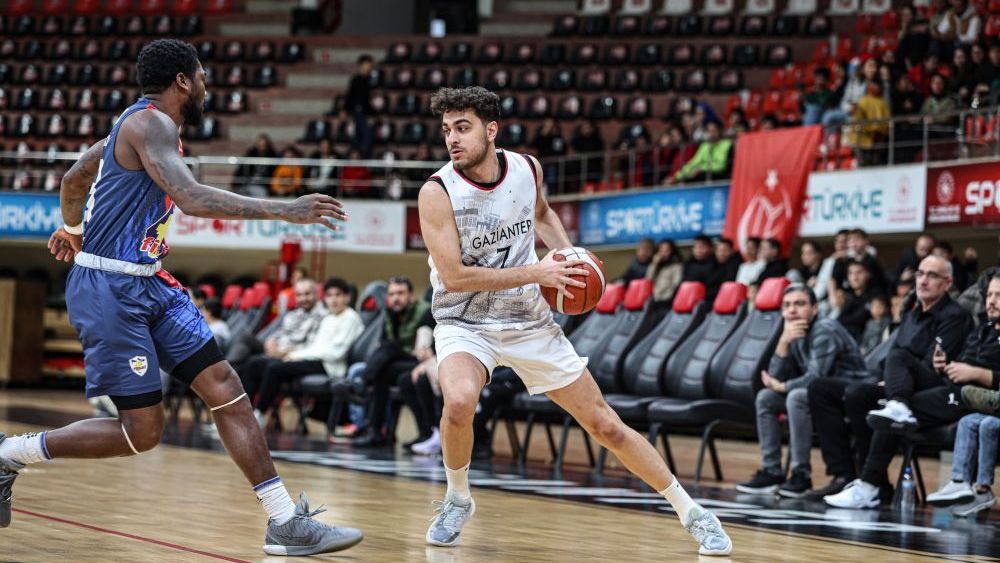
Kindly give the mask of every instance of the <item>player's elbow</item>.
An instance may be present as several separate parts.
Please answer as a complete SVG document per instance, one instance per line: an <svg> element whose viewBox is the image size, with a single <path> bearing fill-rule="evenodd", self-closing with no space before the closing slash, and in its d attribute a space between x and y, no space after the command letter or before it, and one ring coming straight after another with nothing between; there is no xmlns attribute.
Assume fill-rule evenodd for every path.
<svg viewBox="0 0 1000 563"><path fill-rule="evenodd" d="M462 272L455 272L450 271L446 272L440 272L439 275L441 281L446 291L451 292L463 292L468 291L468 280L463 276Z"/></svg>

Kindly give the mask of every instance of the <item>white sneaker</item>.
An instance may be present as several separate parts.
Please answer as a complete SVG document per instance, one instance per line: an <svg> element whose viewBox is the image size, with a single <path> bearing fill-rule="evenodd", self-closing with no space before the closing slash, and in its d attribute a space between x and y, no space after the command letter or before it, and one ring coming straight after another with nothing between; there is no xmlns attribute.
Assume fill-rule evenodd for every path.
<svg viewBox="0 0 1000 563"><path fill-rule="evenodd" d="M951 510L954 515L960 517L965 517L976 514L981 511L990 509L996 503L996 499L991 489L981 493L974 493L974 497L967 503L954 506Z"/></svg>
<svg viewBox="0 0 1000 563"><path fill-rule="evenodd" d="M437 455L442 452L440 433L438 429L434 427L431 437L426 440L413 445L410 449L414 454L426 456Z"/></svg>
<svg viewBox="0 0 1000 563"><path fill-rule="evenodd" d="M868 425L876 431L891 432L895 433L912 431L916 429L918 425L917 420L914 416L910 408L905 404L896 400L888 400L882 409L873 410L869 412L866 418Z"/></svg>
<svg viewBox="0 0 1000 563"><path fill-rule="evenodd" d="M926 500L930 504L938 506L945 506L967 502L973 499L975 492L969 483L963 482L950 481L945 484L937 491L928 495Z"/></svg>
<svg viewBox="0 0 1000 563"><path fill-rule="evenodd" d="M879 488L860 479L855 479L840 492L834 495L825 496L824 500L828 505L839 508L848 508L852 509L867 508L878 508L880 501L880 493Z"/></svg>

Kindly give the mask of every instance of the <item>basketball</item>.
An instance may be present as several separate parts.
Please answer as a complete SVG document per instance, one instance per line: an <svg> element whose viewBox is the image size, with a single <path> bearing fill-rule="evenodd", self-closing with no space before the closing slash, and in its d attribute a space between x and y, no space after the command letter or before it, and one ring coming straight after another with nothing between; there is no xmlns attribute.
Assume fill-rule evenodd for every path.
<svg viewBox="0 0 1000 563"><path fill-rule="evenodd" d="M553 310L568 315L578 315L586 313L594 308L603 295L606 285L606 277L603 264L599 258L588 250L580 247L569 247L557 251L553 256L553 260L560 261L578 259L586 261L578 267L588 271L587 276L571 276L575 279L582 279L586 284L585 288L573 287L568 287L569 292L573 295L575 299L568 299L555 288L547 287L540 288L543 296Z"/></svg>

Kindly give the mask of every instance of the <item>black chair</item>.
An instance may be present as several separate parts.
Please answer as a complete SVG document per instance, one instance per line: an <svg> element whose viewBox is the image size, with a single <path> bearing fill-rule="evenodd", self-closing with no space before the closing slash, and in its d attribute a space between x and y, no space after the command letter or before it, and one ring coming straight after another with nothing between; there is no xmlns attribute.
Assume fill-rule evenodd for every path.
<svg viewBox="0 0 1000 563"><path fill-rule="evenodd" d="M748 36L760 36L765 34L767 30L766 25L766 20L761 16L753 15L744 17L741 23L740 30L741 35Z"/></svg>
<svg viewBox="0 0 1000 563"><path fill-rule="evenodd" d="M611 96L605 96L594 99L591 105L590 114L590 119L602 120L615 119L618 115L618 109L617 100Z"/></svg>
<svg viewBox="0 0 1000 563"><path fill-rule="evenodd" d="M391 74L387 86L390 89L404 90L413 88L415 81L415 73L412 69L405 67L395 69Z"/></svg>
<svg viewBox="0 0 1000 563"><path fill-rule="evenodd" d="M793 15L782 15L774 18L771 32L772 36L785 37L793 36L799 34L800 21L798 17Z"/></svg>
<svg viewBox="0 0 1000 563"><path fill-rule="evenodd" d="M735 28L734 19L730 16L718 16L710 19L707 32L709 35L716 36L727 36L732 34Z"/></svg>
<svg viewBox="0 0 1000 563"><path fill-rule="evenodd" d="M669 35L672 29L672 20L670 16L660 15L655 15L647 18L644 28L644 34L648 36L663 37Z"/></svg>
<svg viewBox="0 0 1000 563"><path fill-rule="evenodd" d="M791 50L790 46L783 44L768 45L765 57L765 64L769 66L785 66L791 62Z"/></svg>
<svg viewBox="0 0 1000 563"><path fill-rule="evenodd" d="M676 66L686 66L692 64L694 60L694 49L692 45L688 44L681 44L675 45L670 49L668 56L668 64Z"/></svg>
<svg viewBox="0 0 1000 563"><path fill-rule="evenodd" d="M677 35L682 36L697 36L703 34L703 20L701 16L695 15L685 15L679 17L677 23Z"/></svg>
<svg viewBox="0 0 1000 563"><path fill-rule="evenodd" d="M575 88L576 84L576 75L575 71L568 69L561 69L551 74L549 82L548 89L556 91L564 91Z"/></svg>
<svg viewBox="0 0 1000 563"><path fill-rule="evenodd" d="M384 62L391 64L409 62L411 55L411 47L408 43L402 42L391 44L387 52Z"/></svg>
<svg viewBox="0 0 1000 563"><path fill-rule="evenodd" d="M496 69L489 74L485 82L485 87L492 91L503 90L508 89L511 85L511 74L509 70L505 69Z"/></svg>
<svg viewBox="0 0 1000 563"><path fill-rule="evenodd" d="M514 47L509 53L508 62L513 65L526 65L531 64L535 61L536 53L536 48L534 44L530 43L518 43Z"/></svg>
<svg viewBox="0 0 1000 563"><path fill-rule="evenodd" d="M502 96L500 100L500 109L502 118L512 118L518 116L518 107L519 109L518 99L514 96Z"/></svg>
<svg viewBox="0 0 1000 563"><path fill-rule="evenodd" d="M202 30L202 20L200 16L194 15L189 15L183 17L178 20L176 30L176 34L182 36L196 36L201 34Z"/></svg>
<svg viewBox="0 0 1000 563"><path fill-rule="evenodd" d="M528 69L518 73L514 88L520 91L532 91L540 89L543 83L544 77L540 70L532 69Z"/></svg>
<svg viewBox="0 0 1000 563"><path fill-rule="evenodd" d="M304 134L302 138L302 142L309 143L317 143L325 139L332 139L332 133L330 123L324 120L311 120L307 125Z"/></svg>
<svg viewBox="0 0 1000 563"><path fill-rule="evenodd" d="M441 44L437 42L431 42L422 44L418 47L417 51L413 58L413 62L420 64L431 64L439 62L443 54L443 48Z"/></svg>
<svg viewBox="0 0 1000 563"><path fill-rule="evenodd" d="M557 43L547 43L542 48L539 58L539 62L543 65L556 65L563 64L566 59L566 45Z"/></svg>
<svg viewBox="0 0 1000 563"><path fill-rule="evenodd" d="M757 65L760 59L760 49L758 45L750 44L742 44L734 46L732 61L735 66L744 67L749 67Z"/></svg>
<svg viewBox="0 0 1000 563"><path fill-rule="evenodd" d="M561 119L575 119L579 117L581 113L583 102L579 96L573 95L569 95L560 100L556 114L557 117Z"/></svg>
<svg viewBox="0 0 1000 563"><path fill-rule="evenodd" d="M673 71L666 69L659 69L651 72L647 75L646 80L643 85L643 89L648 92L666 92L674 89L674 75Z"/></svg>
<svg viewBox="0 0 1000 563"><path fill-rule="evenodd" d="M631 92L637 90L640 84L640 76L639 71L632 69L622 69L617 72L612 82L611 89L618 92Z"/></svg>
<svg viewBox="0 0 1000 563"><path fill-rule="evenodd" d="M447 82L447 73L440 68L435 67L426 69L421 75L416 84L417 88L424 90L436 90L444 86Z"/></svg>
<svg viewBox="0 0 1000 563"><path fill-rule="evenodd" d="M603 70L590 70L585 72L580 82L580 89L584 91L593 92L597 92L605 90L607 88L608 78L607 72Z"/></svg>
<svg viewBox="0 0 1000 563"><path fill-rule="evenodd" d="M638 96L628 99L625 105L624 118L631 120L641 120L650 117L652 108L652 102L649 98L642 96Z"/></svg>
<svg viewBox="0 0 1000 563"><path fill-rule="evenodd" d="M503 59L504 53L503 44L496 42L488 42L481 46L476 56L476 63L483 65L491 65L500 63Z"/></svg>
<svg viewBox="0 0 1000 563"><path fill-rule="evenodd" d="M809 17L806 22L805 29L805 35L813 37L826 37L832 33L832 24L830 18L824 15L815 15Z"/></svg>
<svg viewBox="0 0 1000 563"><path fill-rule="evenodd" d="M552 35L556 37L569 37L577 34L580 26L580 21L578 17L574 15L565 15L556 19L553 25Z"/></svg>
<svg viewBox="0 0 1000 563"><path fill-rule="evenodd" d="M662 49L659 43L644 43L637 49L635 60L636 64L644 66L652 66L662 64Z"/></svg>
<svg viewBox="0 0 1000 563"><path fill-rule="evenodd" d="M412 121L404 124L400 132L398 140L400 144L409 145L418 145L426 142L428 135L427 125L419 121Z"/></svg>
<svg viewBox="0 0 1000 563"><path fill-rule="evenodd" d="M265 65L260 67L254 72L253 77L250 82L250 86L258 88L267 88L277 85L277 73L274 67L269 65Z"/></svg>
<svg viewBox="0 0 1000 563"><path fill-rule="evenodd" d="M580 27L580 35L588 37L600 37L608 34L609 28L609 21L607 17L602 15L593 15L584 18Z"/></svg>
<svg viewBox="0 0 1000 563"><path fill-rule="evenodd" d="M573 49L568 62L575 65L589 65L597 63L598 54L599 52L597 46L592 43L584 43L578 45Z"/></svg>
<svg viewBox="0 0 1000 563"><path fill-rule="evenodd" d="M628 45L619 43L607 46L603 53L601 63L607 66L617 66L627 64L631 59L631 51Z"/></svg>
<svg viewBox="0 0 1000 563"><path fill-rule="evenodd" d="M735 92L741 89L743 84L743 78L740 71L733 69L726 69L716 73L713 88L715 91L724 92Z"/></svg>
<svg viewBox="0 0 1000 563"><path fill-rule="evenodd" d="M472 68L462 68L454 73L451 80L452 87L457 88L463 88L473 86L478 84L478 74L476 70Z"/></svg>
<svg viewBox="0 0 1000 563"><path fill-rule="evenodd" d="M457 42L450 45L446 56L444 62L450 65L459 65L466 64L471 60L472 50L471 44L467 42Z"/></svg>
<svg viewBox="0 0 1000 563"><path fill-rule="evenodd" d="M641 20L639 17L631 15L618 15L615 19L611 34L621 37L632 37L638 35L641 30Z"/></svg>
<svg viewBox="0 0 1000 563"><path fill-rule="evenodd" d="M704 70L697 68L684 73L681 79L680 89L685 92L703 92L708 86L708 79L707 74Z"/></svg>
<svg viewBox="0 0 1000 563"><path fill-rule="evenodd" d="M713 355L700 383L702 398L686 399L683 391L671 394L674 398L655 401L649 407L648 415L651 425L657 423L668 426L704 428L694 478L695 482L700 482L705 449L710 451L716 478L721 481L722 473L714 443L716 429L723 424L744 428L755 429L755 395L760 386L760 375L771 356L783 326L780 308L784 288L790 283L786 278L769 278L763 282L755 300L755 308ZM689 358L681 358L677 354L671 359L686 360L689 365L696 364ZM697 391L692 392L688 389L687 397L697 397ZM685 373L679 366L675 366L675 373ZM657 432L663 427L658 425ZM671 368L668 361L668 373Z"/></svg>
<svg viewBox="0 0 1000 563"><path fill-rule="evenodd" d="M700 56L700 64L707 66L721 66L726 63L728 54L726 46L721 44L709 44L702 48Z"/></svg>
<svg viewBox="0 0 1000 563"><path fill-rule="evenodd" d="M305 46L301 43L295 42L291 42L284 45L279 56L279 62L292 63L303 61L305 57Z"/></svg>
<svg viewBox="0 0 1000 563"><path fill-rule="evenodd" d="M419 96L412 94L405 94L399 96L392 108L391 114L397 116L410 117L415 116L420 112L421 100Z"/></svg>
<svg viewBox="0 0 1000 563"><path fill-rule="evenodd" d="M630 147L635 145L636 140L640 137L649 135L649 132L643 124L639 123L637 124L626 124L621 127L618 137L615 142L615 145L619 145L624 142Z"/></svg>
<svg viewBox="0 0 1000 563"><path fill-rule="evenodd" d="M551 112L551 103L548 97L543 95L538 95L530 98L527 102L527 107L523 113L527 118L539 119L549 117Z"/></svg>
<svg viewBox="0 0 1000 563"><path fill-rule="evenodd" d="M127 60L132 58L132 50L129 43L123 40L115 40L108 48L105 56L108 60L117 61Z"/></svg>
<svg viewBox="0 0 1000 563"><path fill-rule="evenodd" d="M525 144L526 140L526 132L524 126L518 123L509 123L501 128L497 138L497 144L506 147L517 147Z"/></svg>

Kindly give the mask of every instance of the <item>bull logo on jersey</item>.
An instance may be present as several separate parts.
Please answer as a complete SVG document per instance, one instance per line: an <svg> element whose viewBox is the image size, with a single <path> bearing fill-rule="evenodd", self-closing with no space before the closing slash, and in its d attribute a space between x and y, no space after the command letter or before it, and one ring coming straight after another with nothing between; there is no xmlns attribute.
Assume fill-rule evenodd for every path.
<svg viewBox="0 0 1000 563"><path fill-rule="evenodd" d="M169 249L165 239L169 226L172 220L175 207L169 195L165 200L166 209L164 213L146 228L145 235L140 246L140 251L144 253L152 259L158 259L164 256L168 253Z"/></svg>
<svg viewBox="0 0 1000 563"><path fill-rule="evenodd" d="M129 359L129 365L132 371L141 377L147 372L148 364L147 358L144 356L137 356Z"/></svg>

